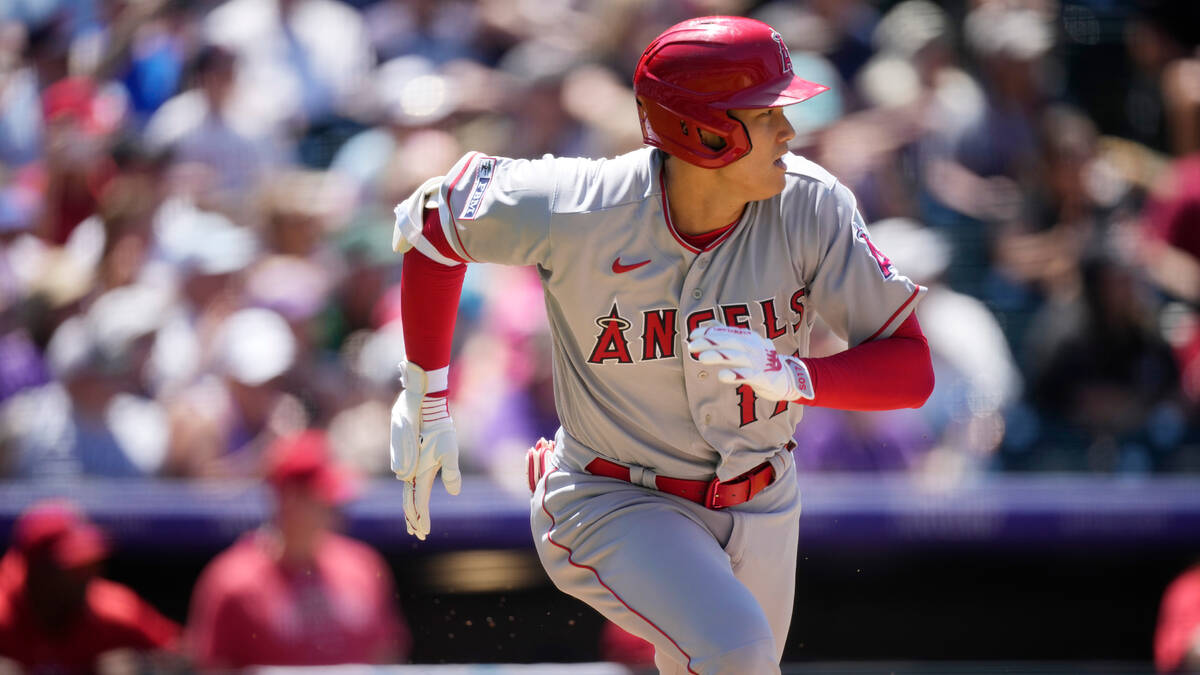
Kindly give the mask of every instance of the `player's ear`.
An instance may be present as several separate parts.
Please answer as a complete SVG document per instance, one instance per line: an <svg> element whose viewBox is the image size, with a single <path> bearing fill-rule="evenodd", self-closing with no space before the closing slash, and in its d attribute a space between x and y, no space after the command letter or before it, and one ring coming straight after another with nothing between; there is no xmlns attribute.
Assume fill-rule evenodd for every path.
<svg viewBox="0 0 1200 675"><path fill-rule="evenodd" d="M726 145L726 140L703 129L697 128L701 141L705 146L712 150L717 151L723 149Z"/></svg>

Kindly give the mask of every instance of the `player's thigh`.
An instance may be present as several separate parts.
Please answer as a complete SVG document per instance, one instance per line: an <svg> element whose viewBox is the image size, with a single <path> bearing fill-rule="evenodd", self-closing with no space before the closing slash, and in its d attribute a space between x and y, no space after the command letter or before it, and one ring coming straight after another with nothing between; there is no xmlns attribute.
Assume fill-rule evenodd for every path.
<svg viewBox="0 0 1200 675"><path fill-rule="evenodd" d="M781 657L793 613L800 502L794 467L789 457L780 479L748 505L754 510L739 510L734 515L734 526L726 550L730 557L734 574L749 590L757 600L771 626Z"/></svg>
<svg viewBox="0 0 1200 675"><path fill-rule="evenodd" d="M688 514L688 507L661 495L612 480L556 471L543 480L534 496L531 524L537 549L548 574L559 588L589 604L622 628L651 642L661 655L666 655L697 672L740 672L729 660L731 654L745 661L746 654L756 651L758 660L773 660L774 642L770 625L753 594L735 577L727 554L709 530Z"/></svg>

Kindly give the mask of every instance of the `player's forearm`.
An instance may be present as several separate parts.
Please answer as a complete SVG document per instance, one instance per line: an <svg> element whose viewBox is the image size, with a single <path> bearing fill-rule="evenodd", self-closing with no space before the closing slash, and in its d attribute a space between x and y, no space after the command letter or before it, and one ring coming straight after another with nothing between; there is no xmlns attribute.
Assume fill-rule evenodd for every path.
<svg viewBox="0 0 1200 675"><path fill-rule="evenodd" d="M803 359L809 370L815 396L807 405L853 410L884 410L921 407L933 391L934 377L928 344L914 315L908 318L891 337L864 343L829 357Z"/></svg>
<svg viewBox="0 0 1200 675"><path fill-rule="evenodd" d="M458 305L466 269L466 264L448 266L434 261L416 249L412 249L405 253L401 278L401 312L407 359L431 374L449 365Z"/></svg>

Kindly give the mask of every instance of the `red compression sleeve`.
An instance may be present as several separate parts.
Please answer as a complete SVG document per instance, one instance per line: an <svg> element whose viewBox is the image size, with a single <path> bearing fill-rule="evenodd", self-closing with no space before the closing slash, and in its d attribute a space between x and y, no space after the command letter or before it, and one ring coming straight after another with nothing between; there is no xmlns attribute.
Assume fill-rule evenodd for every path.
<svg viewBox="0 0 1200 675"><path fill-rule="evenodd" d="M852 410L884 410L921 407L932 392L934 379L929 346L916 318L913 313L887 338L866 342L829 357L801 359L807 364L816 397L807 405Z"/></svg>
<svg viewBox="0 0 1200 675"><path fill-rule="evenodd" d="M466 270L466 264L448 266L435 261L414 248L409 250L404 256L401 278L401 313L407 358L428 372L449 365L458 305ZM425 231L440 230L436 210L426 213Z"/></svg>

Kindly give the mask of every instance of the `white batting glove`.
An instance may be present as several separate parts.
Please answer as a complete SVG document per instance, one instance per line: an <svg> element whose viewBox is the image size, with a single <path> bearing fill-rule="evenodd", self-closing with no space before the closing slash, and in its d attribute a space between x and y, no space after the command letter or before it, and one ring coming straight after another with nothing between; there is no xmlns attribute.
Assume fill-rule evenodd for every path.
<svg viewBox="0 0 1200 675"><path fill-rule="evenodd" d="M408 532L424 540L430 531L429 501L435 476L441 469L443 485L450 495L458 495L461 489L461 474L458 463L458 447L455 430L444 397L427 397L428 379L426 372L415 364L406 361L401 367L401 377L404 387L392 408L390 445L392 470L403 483L403 508Z"/></svg>
<svg viewBox="0 0 1200 675"><path fill-rule="evenodd" d="M749 329L722 325L708 325L695 329L689 336L688 349L703 364L724 366L718 373L718 378L725 383L749 385L759 397L775 401L784 400L791 401L814 398L812 382L806 365L798 358L779 354L771 341Z"/></svg>

